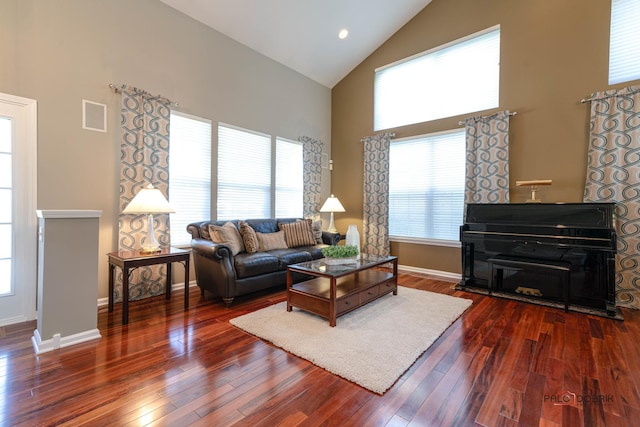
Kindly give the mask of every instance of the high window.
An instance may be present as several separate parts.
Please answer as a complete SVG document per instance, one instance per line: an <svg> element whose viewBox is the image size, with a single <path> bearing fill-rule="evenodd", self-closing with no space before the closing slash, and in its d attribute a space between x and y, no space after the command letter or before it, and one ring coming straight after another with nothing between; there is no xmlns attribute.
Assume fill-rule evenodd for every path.
<svg viewBox="0 0 640 427"><path fill-rule="evenodd" d="M500 31L500 27L496 26L483 31L380 68L375 70L374 94L374 130L380 130L469 113L499 107Z"/></svg>
<svg viewBox="0 0 640 427"><path fill-rule="evenodd" d="M186 226L192 222L211 219L211 121L179 112L171 111L170 149L169 202L176 212L171 215L171 242L173 246L188 245L192 236L186 231Z"/></svg>
<svg viewBox="0 0 640 427"><path fill-rule="evenodd" d="M640 79L640 31L638 31L638 24L640 21L640 1L636 0L612 0L610 34L609 79L609 84L614 84L633 80Z"/></svg>
<svg viewBox="0 0 640 427"><path fill-rule="evenodd" d="M390 148L390 170L389 229L390 239L395 241L424 242L446 245L457 245L459 238L459 228L462 223L464 204L465 166L465 130L452 131L407 138L392 141Z"/></svg>

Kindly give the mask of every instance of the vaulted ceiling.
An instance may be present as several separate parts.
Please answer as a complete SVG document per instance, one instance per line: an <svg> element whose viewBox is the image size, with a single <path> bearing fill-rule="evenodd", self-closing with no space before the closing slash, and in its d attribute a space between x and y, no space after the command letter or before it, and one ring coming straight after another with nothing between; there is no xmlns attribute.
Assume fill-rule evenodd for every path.
<svg viewBox="0 0 640 427"><path fill-rule="evenodd" d="M336 84L426 6L432 0L160 0L168 5L260 53L330 88ZM341 40L337 33L346 28L350 34Z"/></svg>

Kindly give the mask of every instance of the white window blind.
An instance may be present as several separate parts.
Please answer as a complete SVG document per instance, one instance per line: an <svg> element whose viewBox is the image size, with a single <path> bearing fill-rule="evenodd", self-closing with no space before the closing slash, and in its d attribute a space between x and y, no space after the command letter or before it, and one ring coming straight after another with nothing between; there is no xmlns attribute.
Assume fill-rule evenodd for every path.
<svg viewBox="0 0 640 427"><path fill-rule="evenodd" d="M374 130L380 130L499 107L500 30L497 26L375 70L374 88Z"/></svg>
<svg viewBox="0 0 640 427"><path fill-rule="evenodd" d="M614 84L633 80L640 79L640 32L637 27L640 22L640 1L636 0L612 0L610 35L609 80L609 84Z"/></svg>
<svg viewBox="0 0 640 427"><path fill-rule="evenodd" d="M271 218L271 136L234 127L229 125L219 124L218 129L218 172L217 219L260 218Z"/></svg>
<svg viewBox="0 0 640 427"><path fill-rule="evenodd" d="M276 218L301 218L303 215L303 148L302 143L284 139L285 138L276 137L276 173L275 212Z"/></svg>
<svg viewBox="0 0 640 427"><path fill-rule="evenodd" d="M390 148L390 166L389 231L391 238L407 238L454 241L459 241L459 228L462 223L464 204L465 166L465 131L457 131L426 135L392 141Z"/></svg>
<svg viewBox="0 0 640 427"><path fill-rule="evenodd" d="M171 245L189 245L192 236L186 231L186 227L190 222L202 221L211 219L211 121L172 110L170 125L170 149L169 202L176 212L171 215Z"/></svg>

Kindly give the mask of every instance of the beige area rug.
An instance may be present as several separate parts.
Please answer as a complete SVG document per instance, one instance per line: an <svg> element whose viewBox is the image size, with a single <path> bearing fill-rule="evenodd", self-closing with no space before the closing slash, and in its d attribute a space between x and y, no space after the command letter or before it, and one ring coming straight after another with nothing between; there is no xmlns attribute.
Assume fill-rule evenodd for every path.
<svg viewBox="0 0 640 427"><path fill-rule="evenodd" d="M231 324L331 372L382 395L448 327L472 304L471 300L399 286L397 295L388 294L365 306L338 318L336 327L330 327L327 320L295 308L292 312L287 312L285 301L230 320Z"/></svg>

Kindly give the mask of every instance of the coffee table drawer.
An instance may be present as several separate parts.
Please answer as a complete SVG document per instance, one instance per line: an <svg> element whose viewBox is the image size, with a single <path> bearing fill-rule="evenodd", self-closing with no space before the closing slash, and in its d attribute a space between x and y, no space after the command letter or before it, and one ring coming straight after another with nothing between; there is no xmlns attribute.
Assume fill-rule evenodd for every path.
<svg viewBox="0 0 640 427"><path fill-rule="evenodd" d="M355 294L350 296L337 300L336 305L336 310L338 314L351 310L359 306L359 294Z"/></svg>
<svg viewBox="0 0 640 427"><path fill-rule="evenodd" d="M375 286L368 289L364 291L360 292L360 300L361 304L365 303L376 298L380 295L380 288L379 286Z"/></svg>

